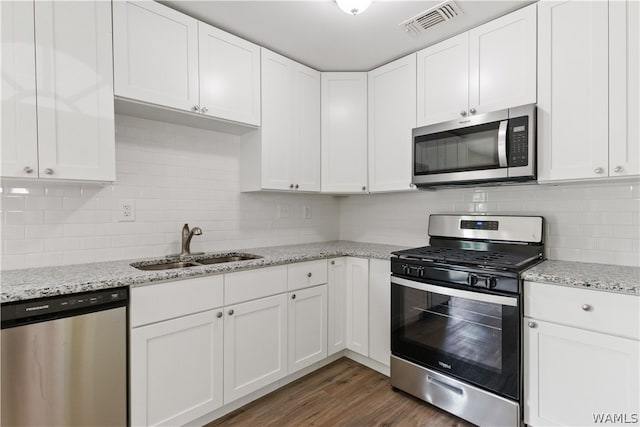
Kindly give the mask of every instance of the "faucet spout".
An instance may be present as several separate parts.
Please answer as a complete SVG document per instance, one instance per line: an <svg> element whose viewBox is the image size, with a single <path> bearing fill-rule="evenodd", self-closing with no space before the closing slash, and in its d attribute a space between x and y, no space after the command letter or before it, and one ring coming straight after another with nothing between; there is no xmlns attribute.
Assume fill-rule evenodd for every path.
<svg viewBox="0 0 640 427"><path fill-rule="evenodd" d="M188 224L184 224L182 231L182 238L181 251L180 256L193 255L190 250L190 245L193 235L202 235L202 231L199 227L195 227L190 230Z"/></svg>

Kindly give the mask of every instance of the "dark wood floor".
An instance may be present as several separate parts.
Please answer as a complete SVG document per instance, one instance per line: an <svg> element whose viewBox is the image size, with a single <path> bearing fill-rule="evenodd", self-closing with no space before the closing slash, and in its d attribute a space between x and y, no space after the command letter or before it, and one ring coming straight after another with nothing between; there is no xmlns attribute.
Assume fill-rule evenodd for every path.
<svg viewBox="0 0 640 427"><path fill-rule="evenodd" d="M454 416L401 392L393 392L387 377L346 358L342 358L331 364L233 412L205 426L279 426L392 426L467 427L472 425Z"/></svg>

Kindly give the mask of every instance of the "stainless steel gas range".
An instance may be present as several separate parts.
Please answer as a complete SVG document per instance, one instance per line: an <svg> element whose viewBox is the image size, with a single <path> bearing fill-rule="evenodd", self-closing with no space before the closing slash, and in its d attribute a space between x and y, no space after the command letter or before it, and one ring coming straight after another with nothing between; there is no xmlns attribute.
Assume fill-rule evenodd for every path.
<svg viewBox="0 0 640 427"><path fill-rule="evenodd" d="M394 252L391 261L391 382L393 386L480 426L517 426L521 424L522 370L521 353L521 272L541 261L544 253L544 218L537 216L509 216L431 215L429 219L430 246Z"/></svg>

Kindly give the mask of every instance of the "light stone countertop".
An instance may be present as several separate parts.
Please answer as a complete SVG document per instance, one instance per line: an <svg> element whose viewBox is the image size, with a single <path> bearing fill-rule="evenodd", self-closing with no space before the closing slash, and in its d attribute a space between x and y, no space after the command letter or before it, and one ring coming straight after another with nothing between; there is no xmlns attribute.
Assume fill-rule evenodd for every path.
<svg viewBox="0 0 640 427"><path fill-rule="evenodd" d="M548 260L527 270L523 274L524 280L536 282L603 291L636 295L640 295L640 268L636 267L565 261Z"/></svg>
<svg viewBox="0 0 640 427"><path fill-rule="evenodd" d="M383 259L389 259L391 252L406 249L406 247L345 241L332 241L318 243L245 249L214 253L218 255L242 253L263 256L259 259L168 270L144 271L129 266L133 263L150 264L163 259L161 258L117 261L2 271L0 275L0 302L3 303L59 295L125 286L142 286L168 280L182 279L212 274L219 274L277 265L342 256L350 256ZM194 261L204 256L193 256Z"/></svg>

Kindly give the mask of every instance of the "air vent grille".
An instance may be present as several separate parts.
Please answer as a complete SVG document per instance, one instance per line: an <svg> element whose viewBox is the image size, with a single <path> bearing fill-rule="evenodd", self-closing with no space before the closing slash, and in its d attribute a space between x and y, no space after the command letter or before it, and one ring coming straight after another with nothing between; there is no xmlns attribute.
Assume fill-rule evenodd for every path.
<svg viewBox="0 0 640 427"><path fill-rule="evenodd" d="M462 14L462 12L458 6L454 1L450 0L441 3L399 24L409 33L418 34L426 31L430 28L440 23L453 19Z"/></svg>

